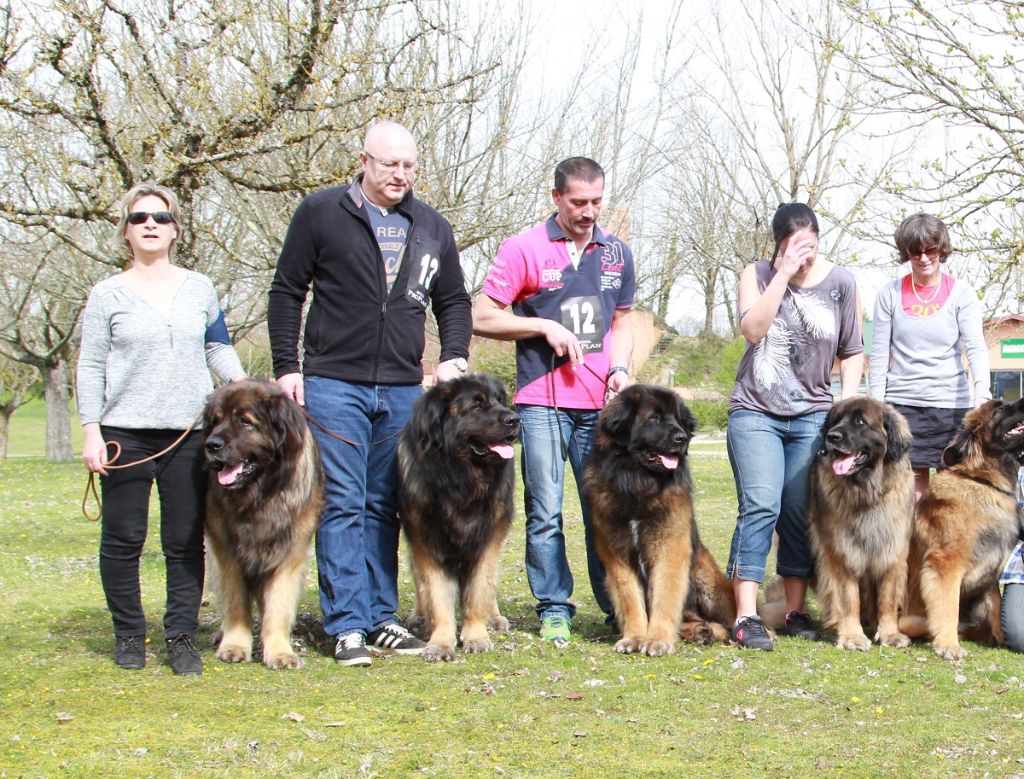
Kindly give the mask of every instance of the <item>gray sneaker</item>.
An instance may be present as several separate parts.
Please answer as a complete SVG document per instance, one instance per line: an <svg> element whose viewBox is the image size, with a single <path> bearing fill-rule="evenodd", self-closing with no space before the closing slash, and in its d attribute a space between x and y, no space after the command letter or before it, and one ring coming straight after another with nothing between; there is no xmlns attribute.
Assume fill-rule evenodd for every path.
<svg viewBox="0 0 1024 779"><path fill-rule="evenodd" d="M365 638L362 632L354 631L347 634L337 636L334 651L334 657L337 663L344 666L369 666L372 662L371 656L366 646Z"/></svg>

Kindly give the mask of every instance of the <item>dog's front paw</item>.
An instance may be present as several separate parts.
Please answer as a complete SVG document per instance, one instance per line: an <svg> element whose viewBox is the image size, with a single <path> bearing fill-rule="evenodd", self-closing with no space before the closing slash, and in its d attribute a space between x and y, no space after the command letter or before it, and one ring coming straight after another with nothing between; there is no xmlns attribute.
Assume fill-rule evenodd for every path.
<svg viewBox="0 0 1024 779"><path fill-rule="evenodd" d="M406 628L412 632L417 633L421 633L425 632L427 622L425 616L413 610L408 616L404 622Z"/></svg>
<svg viewBox="0 0 1024 779"><path fill-rule="evenodd" d="M624 637L615 643L615 651L626 654L636 653L642 651L642 640L634 638L628 638Z"/></svg>
<svg viewBox="0 0 1024 779"><path fill-rule="evenodd" d="M455 660L455 645L444 645L429 643L424 650L423 657L427 662L437 662L439 661L450 662Z"/></svg>
<svg viewBox="0 0 1024 779"><path fill-rule="evenodd" d="M959 662L966 656L966 652L961 648L959 644L947 645L933 644L933 648L936 653L944 659L955 662Z"/></svg>
<svg viewBox="0 0 1024 779"><path fill-rule="evenodd" d="M837 646L844 649L860 651L869 651L873 643L864 633L859 634L840 634L837 640Z"/></svg>
<svg viewBox="0 0 1024 779"><path fill-rule="evenodd" d="M467 641L463 641L463 648L466 653L479 653L489 651L493 649L493 644L489 639L483 638L485 639L471 639Z"/></svg>
<svg viewBox="0 0 1024 779"><path fill-rule="evenodd" d="M642 652L649 656L656 657L667 655L673 653L675 647L674 642L660 639L646 641L641 648Z"/></svg>
<svg viewBox="0 0 1024 779"><path fill-rule="evenodd" d="M281 653L273 655L265 655L263 661L265 666L269 669L275 670L284 669L299 669L303 667L303 663L300 657L293 653Z"/></svg>
<svg viewBox="0 0 1024 779"><path fill-rule="evenodd" d="M487 627L495 632L504 633L508 632L510 628L510 622L503 616L499 614L488 619Z"/></svg>
<svg viewBox="0 0 1024 779"><path fill-rule="evenodd" d="M221 643L216 652L216 658L224 662L234 663L247 662L251 659L251 647Z"/></svg>
<svg viewBox="0 0 1024 779"><path fill-rule="evenodd" d="M902 648L910 646L911 642L910 637L898 631L881 634L876 635L876 640L882 645L891 647Z"/></svg>

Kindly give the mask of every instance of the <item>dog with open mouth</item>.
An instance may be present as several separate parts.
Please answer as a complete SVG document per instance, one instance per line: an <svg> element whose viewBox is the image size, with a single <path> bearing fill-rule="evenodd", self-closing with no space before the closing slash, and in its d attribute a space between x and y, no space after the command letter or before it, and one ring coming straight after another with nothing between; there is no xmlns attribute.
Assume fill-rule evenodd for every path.
<svg viewBox="0 0 1024 779"><path fill-rule="evenodd" d="M399 518L410 547L416 597L413 611L407 622L411 628L423 627L429 636L423 657L428 661L454 661L456 646L455 596L460 597L463 622L460 638L464 652L475 653L493 648L487 630L508 631L509 624L498 609L496 595L500 556L512 522L514 510L514 444L520 433L519 416L509 409L506 390L497 378L482 374L471 374L433 386L415 402L410 420L400 436L397 451L399 475Z"/></svg>
<svg viewBox="0 0 1024 779"><path fill-rule="evenodd" d="M259 608L263 663L270 669L300 668L302 663L291 647L291 633L305 577L306 565L322 506L323 478L318 448L301 409L272 382L248 380L227 384L210 395L204 411L205 465L212 473L207 492L206 534L219 570L215 580L222 625L216 656L227 663L251 660L253 640L253 603Z"/></svg>
<svg viewBox="0 0 1024 779"><path fill-rule="evenodd" d="M911 434L905 419L889 405L864 396L842 400L829 411L824 428L824 446L811 470L810 536L816 562L816 590L825 626L835 631L838 647L864 651L873 645L863 626L875 629L874 639L885 646L908 647L910 638L900 631L898 619L906 596L907 562L914 512L914 479L909 457Z"/></svg>
<svg viewBox="0 0 1024 779"><path fill-rule="evenodd" d="M700 539L694 517L693 487L687 460L688 447L696 429L696 420L676 393L666 388L641 384L629 386L610 401L599 415L597 438L585 468L585 485L596 549L606 569L606 585L622 635L615 645L616 652L658 656L672 653L679 638L700 643L727 640L736 609L732 587Z"/></svg>
<svg viewBox="0 0 1024 779"><path fill-rule="evenodd" d="M1017 474L1024 460L1024 399L1013 402L989 400L967 414L949 446L943 451L943 468L937 472L917 508L911 544L908 607L900 628L913 637L930 635L935 652L948 660L959 661L965 654L959 640L961 632L965 638L998 645L1004 641L999 617L1000 603L998 580L1004 562L1020 536L1022 519L1018 506Z"/></svg>

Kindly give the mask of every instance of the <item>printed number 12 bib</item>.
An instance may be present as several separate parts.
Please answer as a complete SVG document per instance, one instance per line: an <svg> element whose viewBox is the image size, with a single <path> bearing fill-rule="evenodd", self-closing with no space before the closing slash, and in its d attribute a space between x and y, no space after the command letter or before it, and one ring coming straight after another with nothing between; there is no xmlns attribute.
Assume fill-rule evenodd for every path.
<svg viewBox="0 0 1024 779"><path fill-rule="evenodd" d="M601 351L603 343L603 316L600 297L596 296L581 296L569 298L561 304L562 324L576 336L584 353Z"/></svg>

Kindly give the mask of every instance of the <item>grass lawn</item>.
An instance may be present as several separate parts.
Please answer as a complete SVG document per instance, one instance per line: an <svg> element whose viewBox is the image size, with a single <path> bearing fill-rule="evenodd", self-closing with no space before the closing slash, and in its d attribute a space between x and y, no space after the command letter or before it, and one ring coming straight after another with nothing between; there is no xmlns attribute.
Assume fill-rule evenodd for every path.
<svg viewBox="0 0 1024 779"><path fill-rule="evenodd" d="M143 589L152 639L150 663L140 672L120 671L111 662L112 635L96 568L98 526L82 519L79 508L85 477L80 463L52 464L29 457L0 464L0 736L0 777L193 776L382 777L609 776L1024 776L1024 656L968 644L968 658L958 667L936 657L926 645L853 654L830 645L780 637L773 653L750 653L728 646L680 647L675 655L657 659L616 655L586 582L578 501L567 500L566 515L579 604L572 645L561 652L541 645L524 570L521 507L503 561L500 603L513 628L496 638L496 651L430 666L418 658L376 659L371 669L337 667L314 629L318 612L314 574L308 576L297 639L306 664L302 670L270 672L258 664L228 665L215 661L208 647L217 622L212 608L203 607L200 639L207 670L202 677L176 678L166 665L161 636L164 579L156 513L142 564ZM720 564L724 564L736 509L732 478L721 441L696 445L691 460L701 532ZM404 568L400 584L404 612L410 605L412 583ZM35 423L16 416L15 426Z"/></svg>

